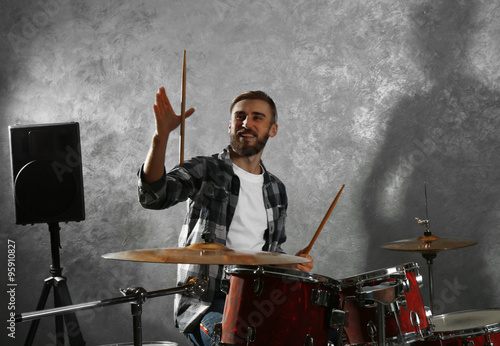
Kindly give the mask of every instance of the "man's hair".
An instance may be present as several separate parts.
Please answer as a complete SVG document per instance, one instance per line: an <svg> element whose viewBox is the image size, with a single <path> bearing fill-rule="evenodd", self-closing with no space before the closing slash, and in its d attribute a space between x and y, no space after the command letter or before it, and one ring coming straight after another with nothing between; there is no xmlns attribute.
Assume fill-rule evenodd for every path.
<svg viewBox="0 0 500 346"><path fill-rule="evenodd" d="M255 91L249 91L239 95L235 98L230 107L230 112L232 115L232 110L237 103L243 100L263 100L269 104L272 111L271 125L277 123L278 117L276 106L274 102L270 96L262 91L259 90Z"/></svg>

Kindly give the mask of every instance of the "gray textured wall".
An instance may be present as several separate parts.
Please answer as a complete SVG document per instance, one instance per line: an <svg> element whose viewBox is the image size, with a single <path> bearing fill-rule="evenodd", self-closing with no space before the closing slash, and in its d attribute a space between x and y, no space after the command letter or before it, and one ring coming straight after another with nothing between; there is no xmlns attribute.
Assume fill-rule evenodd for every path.
<svg viewBox="0 0 500 346"><path fill-rule="evenodd" d="M6 320L6 240L16 241L17 271L16 312L33 311L51 262L47 225L15 226L8 132L8 125L73 121L80 122L87 220L62 225L62 262L74 304L118 296L118 288L135 284L153 290L175 286L175 265L143 264L102 260L103 253L150 247L174 247L185 209L183 205L161 212L143 210L136 200L136 172L146 155L154 128L152 106L156 90L164 84L175 105L179 105L181 56L184 49L188 52L188 106L196 107L196 114L186 122L186 155L212 154L227 144L228 105L236 94L253 89L267 90L276 101L281 116L278 136L271 140L264 155L264 163L287 184L290 201L286 250L292 253L306 246L343 182L347 186L311 253L315 258L315 273L337 279L409 262L419 262L425 280L422 294L428 305L426 266L420 254L386 251L379 247L389 241L418 237L424 231L413 218L425 218L423 185L427 183L432 231L442 237L463 237L478 240L477 246L440 253L435 262L436 314L472 308L499 307L500 257L499 117L500 107L500 7L498 1L389 1L385 0L257 1L140 1L3 0L0 6L0 62L1 194L0 207L1 229L1 320ZM123 305L79 313L80 327L89 345L132 340L130 307ZM186 344L172 324L172 296L145 302L143 319L145 340L168 340ZM53 344L55 330L52 318L41 320L36 345ZM20 324L9 344L22 344L30 325ZM167 159L171 166L177 158L178 134L172 136ZM5 341L6 323L0 323L0 334Z"/></svg>

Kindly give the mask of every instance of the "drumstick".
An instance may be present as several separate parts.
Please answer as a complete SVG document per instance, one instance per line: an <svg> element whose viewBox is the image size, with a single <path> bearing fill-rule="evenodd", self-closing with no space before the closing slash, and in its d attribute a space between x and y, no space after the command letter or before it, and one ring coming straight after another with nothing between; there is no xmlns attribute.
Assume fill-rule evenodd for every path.
<svg viewBox="0 0 500 346"><path fill-rule="evenodd" d="M182 77L181 103L181 111L180 134L180 153L179 151L180 159L180 165L182 165L184 161L184 148L185 126L185 109L186 87L186 50L184 50L183 62Z"/></svg>
<svg viewBox="0 0 500 346"><path fill-rule="evenodd" d="M345 184L343 184L341 188L326 214L323 219L320 225L310 243L307 247L302 250L303 255L304 254L308 254L319 235L322 229L330 215L334 208L345 186Z"/></svg>

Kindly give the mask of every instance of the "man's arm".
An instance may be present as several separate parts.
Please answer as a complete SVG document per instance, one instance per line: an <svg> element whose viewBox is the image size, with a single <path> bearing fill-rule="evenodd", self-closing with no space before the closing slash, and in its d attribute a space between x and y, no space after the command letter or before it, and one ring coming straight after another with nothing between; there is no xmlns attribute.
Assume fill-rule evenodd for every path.
<svg viewBox="0 0 500 346"><path fill-rule="evenodd" d="M155 116L156 126L156 130L152 140L151 147L147 155L144 167L144 173L143 178L145 182L149 183L157 181L161 179L164 173L165 165L165 158L169 134L179 126L180 122L180 116L176 115L173 110L165 91L164 87L161 87L156 95L156 103L153 107ZM194 109L192 107L184 113L186 118L194 113Z"/></svg>

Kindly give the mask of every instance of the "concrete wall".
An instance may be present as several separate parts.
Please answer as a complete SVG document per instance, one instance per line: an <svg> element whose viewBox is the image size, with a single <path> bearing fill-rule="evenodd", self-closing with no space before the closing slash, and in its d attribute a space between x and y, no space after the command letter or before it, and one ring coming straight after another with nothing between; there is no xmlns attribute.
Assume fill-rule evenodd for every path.
<svg viewBox="0 0 500 346"><path fill-rule="evenodd" d="M499 307L500 223L499 149L500 75L500 9L497 1L389 1L385 0L359 1L320 0L316 1L210 1L195 0L139 1L4 0L0 5L0 86L1 194L0 207L1 229L1 320L8 319L7 274L7 241L16 242L16 313L34 310L51 262L48 225L15 226L8 125L76 121L80 123L86 211L86 221L61 224L61 260L74 304L119 296L118 288L136 285L151 291L175 286L175 264L148 264L103 260L102 253L154 247L175 247L185 211L184 204L162 212L143 210L137 201L136 172L146 155L154 129L152 106L157 89L164 84L175 108L179 109L182 53L186 48L188 57L187 103L197 111L186 123L186 156L216 153L227 144L228 106L237 93L260 88L275 98L280 114L279 135L270 141L263 156L266 166L287 184L290 201L286 250L291 254L308 244L340 187L345 183L345 190L310 254L315 257L315 273L337 279L409 262L418 262L425 281L421 294L429 305L427 266L420 254L380 249L386 242L419 237L424 229L414 218L425 218L424 182L427 186L429 216L433 233L442 237L472 238L479 243L472 247L439 253L434 263L435 314L475 308ZM130 309L126 304L78 313L81 330L88 345L132 341ZM144 340L166 340L187 344L172 324L173 296L147 301L143 308ZM54 344L55 330L52 317L41 321L35 345ZM0 335L12 345L23 344L30 324L17 324L15 340L6 338L6 322L0 324ZM178 161L178 132L171 137L167 159L169 168Z"/></svg>

